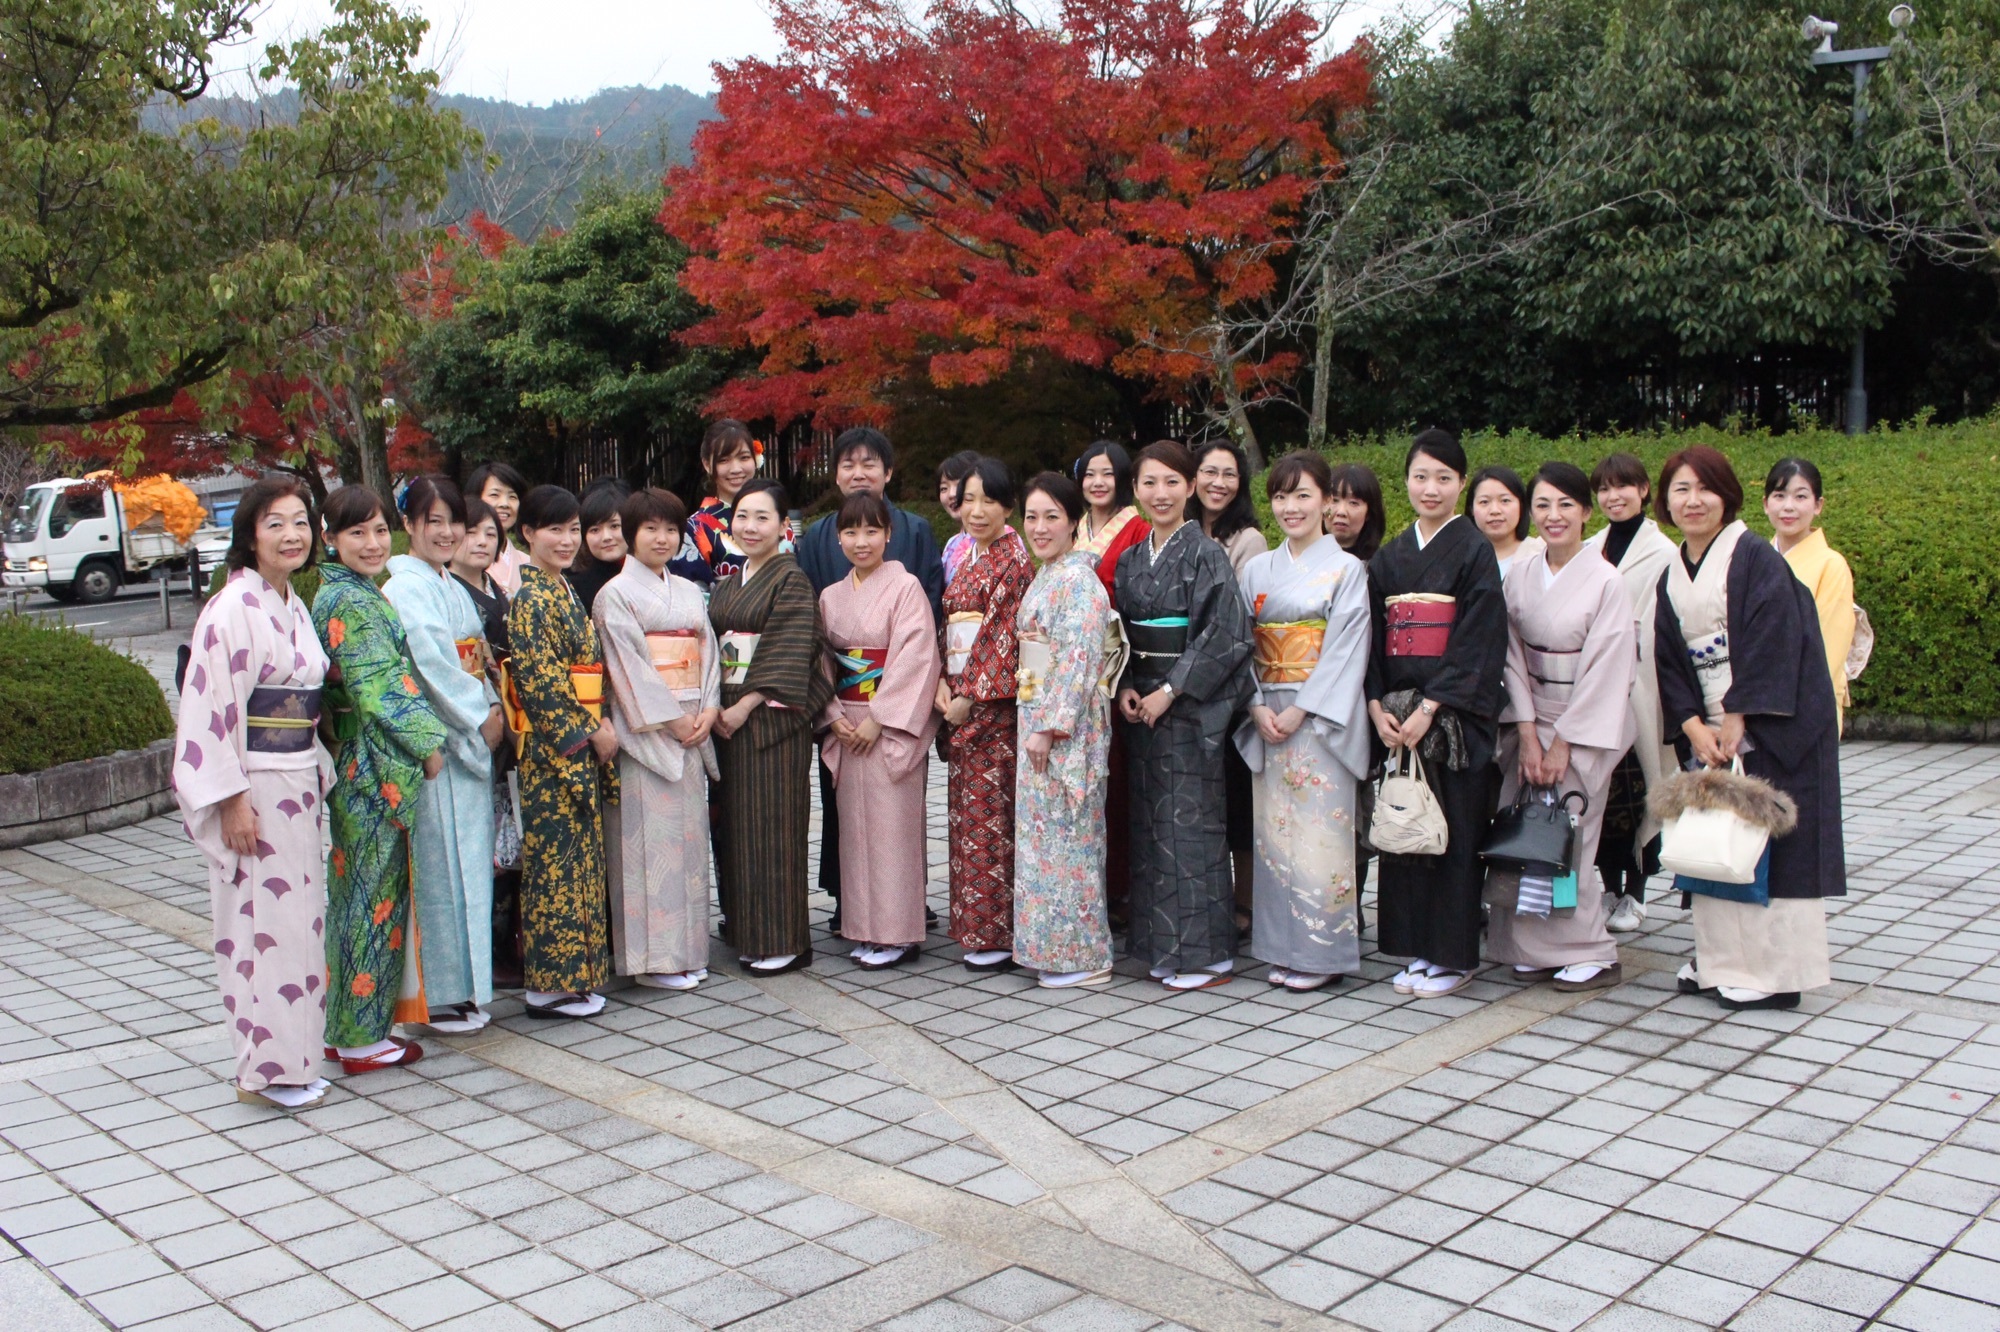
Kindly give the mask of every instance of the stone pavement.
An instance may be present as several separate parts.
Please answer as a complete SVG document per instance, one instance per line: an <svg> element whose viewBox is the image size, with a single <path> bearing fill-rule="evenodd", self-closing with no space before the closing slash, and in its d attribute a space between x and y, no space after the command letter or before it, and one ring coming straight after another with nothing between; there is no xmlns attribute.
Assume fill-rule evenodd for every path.
<svg viewBox="0 0 2000 1332"><path fill-rule="evenodd" d="M623 989L588 1023L527 1023L511 999L479 1036L438 1040L417 1068L339 1080L323 1104L291 1117L235 1103L211 975L204 871L173 820L0 855L0 1235L0 1305L8 1328L538 1328L1247 1329L1357 1326L1372 1329L2000 1329L2000 748L1855 743L1843 752L1852 894L1832 907L1835 984L1794 1013L1732 1014L1674 991L1672 972L1692 946L1686 915L1663 901L1626 949L1627 985L1571 996L1490 973L1449 1000L1396 997L1379 958L1338 988L1302 996L1269 987L1250 958L1232 986L1169 998L1128 961L1101 991L1042 991L1018 975L970 977L940 936L915 968L865 974L827 942L813 972L752 983L718 947L715 978L692 994ZM933 770L932 902L943 910L941 771Z"/></svg>

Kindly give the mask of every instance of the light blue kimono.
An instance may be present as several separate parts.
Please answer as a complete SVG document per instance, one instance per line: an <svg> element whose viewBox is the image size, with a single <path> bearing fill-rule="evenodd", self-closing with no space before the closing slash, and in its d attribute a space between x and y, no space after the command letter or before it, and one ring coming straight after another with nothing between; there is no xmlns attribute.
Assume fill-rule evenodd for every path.
<svg viewBox="0 0 2000 1332"><path fill-rule="evenodd" d="M425 994L433 1012L457 1003L487 1004L493 995L491 930L494 838L491 789L492 754L479 732L497 698L487 679L464 670L456 645L459 640L484 638L482 618L464 588L411 555L389 560L390 577L383 590L404 627L423 694L448 731L444 767L437 778L423 783L412 834L413 881L419 925Z"/></svg>

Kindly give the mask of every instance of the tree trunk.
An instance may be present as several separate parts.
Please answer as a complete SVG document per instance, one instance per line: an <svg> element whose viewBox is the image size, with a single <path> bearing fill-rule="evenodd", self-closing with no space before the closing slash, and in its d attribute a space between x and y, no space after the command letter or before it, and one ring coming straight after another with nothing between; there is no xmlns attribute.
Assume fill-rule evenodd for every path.
<svg viewBox="0 0 2000 1332"><path fill-rule="evenodd" d="M1321 282L1316 304L1316 333L1313 357L1311 400L1307 431L1307 444L1311 449L1324 448L1327 434L1331 364L1333 344L1333 267L1328 261L1322 269Z"/></svg>
<svg viewBox="0 0 2000 1332"><path fill-rule="evenodd" d="M360 483L376 491L384 506L385 515L395 515L394 479L391 474L386 454L386 434L379 419L367 412L359 391L352 384L344 390L352 432L351 436L360 467Z"/></svg>
<svg viewBox="0 0 2000 1332"><path fill-rule="evenodd" d="M1225 402L1229 432L1232 440L1244 453L1248 470L1252 475L1263 472L1265 464L1263 453L1234 376L1234 363L1229 355L1225 336L1218 332L1215 337L1213 354L1216 382Z"/></svg>

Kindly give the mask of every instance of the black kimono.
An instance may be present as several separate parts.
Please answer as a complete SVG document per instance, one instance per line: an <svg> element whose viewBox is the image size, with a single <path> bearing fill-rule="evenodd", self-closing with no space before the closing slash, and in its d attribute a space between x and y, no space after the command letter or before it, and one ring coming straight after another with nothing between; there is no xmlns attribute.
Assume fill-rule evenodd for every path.
<svg viewBox="0 0 2000 1332"><path fill-rule="evenodd" d="M1220 546L1189 522L1175 532L1155 558L1150 537L1122 554L1116 563L1116 602L1134 651L1120 684L1145 696L1165 683L1173 686L1173 702L1156 724L1118 722L1130 763L1130 954L1150 966L1188 973L1234 958L1236 937L1230 852L1227 845L1224 758L1232 716L1253 697L1253 629L1230 561ZM1185 628L1143 623L1185 618Z"/></svg>
<svg viewBox="0 0 2000 1332"><path fill-rule="evenodd" d="M1477 852L1491 814L1498 719L1505 703L1504 673L1509 631L1499 566L1490 544L1469 519L1454 517L1420 549L1414 525L1385 544L1368 564L1373 633L1366 691L1371 702L1408 689L1439 705L1431 730L1438 733L1454 717L1463 740L1462 768L1432 759L1428 739L1422 749L1427 779L1438 798L1449 828L1447 848L1440 856L1381 855L1378 882L1378 949L1386 955L1416 958L1457 972L1479 966L1483 867ZM1423 603L1422 624L1434 626L1449 618L1449 629L1390 630L1390 599L1412 594L1449 596L1450 602Z"/></svg>
<svg viewBox="0 0 2000 1332"><path fill-rule="evenodd" d="M1731 685L1722 697L1723 711L1743 715L1750 744L1742 755L1745 771L1770 782L1796 802L1799 820L1794 832L1770 842L1769 891L1772 898L1822 898L1846 894L1838 754L1839 720L1813 595L1782 556L1757 534L1746 531L1738 538L1726 572L1726 631ZM1692 752L1682 727L1689 718L1707 719L1703 696L1676 609L1668 591L1671 570L1660 580L1655 646L1663 728L1686 763Z"/></svg>

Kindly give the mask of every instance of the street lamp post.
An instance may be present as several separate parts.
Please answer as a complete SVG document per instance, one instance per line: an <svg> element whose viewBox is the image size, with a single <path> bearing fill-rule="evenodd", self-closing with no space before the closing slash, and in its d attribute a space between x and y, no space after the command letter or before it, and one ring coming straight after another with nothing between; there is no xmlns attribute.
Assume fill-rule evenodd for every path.
<svg viewBox="0 0 2000 1332"><path fill-rule="evenodd" d="M1820 42L1809 58L1815 67L1845 67L1850 70L1853 84L1852 135L1858 143L1867 119L1865 90L1874 66L1892 55L1890 46L1835 50L1833 42L1839 24L1816 17L1808 17L1802 26L1806 40ZM1849 387L1846 396L1846 433L1852 436L1864 433L1868 423L1868 401L1865 385L1866 329L1857 327L1851 350ZM1908 6L1898 5L1891 15L1891 23L1899 29L1907 27L1913 15Z"/></svg>

